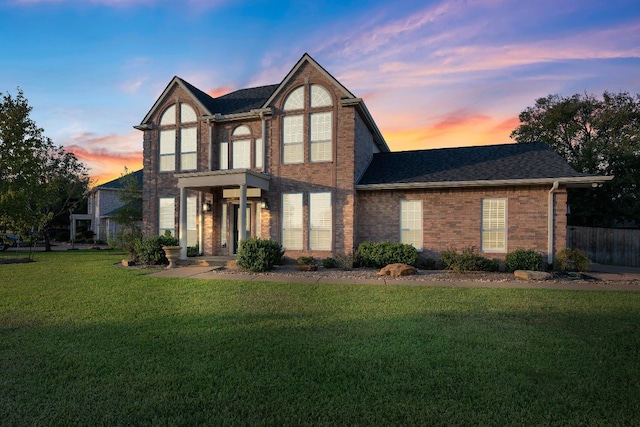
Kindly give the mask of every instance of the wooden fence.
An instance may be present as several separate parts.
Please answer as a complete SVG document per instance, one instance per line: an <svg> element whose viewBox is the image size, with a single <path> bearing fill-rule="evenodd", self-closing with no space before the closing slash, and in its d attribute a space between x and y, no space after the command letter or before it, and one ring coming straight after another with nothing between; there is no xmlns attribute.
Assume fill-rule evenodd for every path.
<svg viewBox="0 0 640 427"><path fill-rule="evenodd" d="M640 229L632 229L598 228L568 226L567 229L567 247L583 250L592 261L597 263L640 267Z"/></svg>

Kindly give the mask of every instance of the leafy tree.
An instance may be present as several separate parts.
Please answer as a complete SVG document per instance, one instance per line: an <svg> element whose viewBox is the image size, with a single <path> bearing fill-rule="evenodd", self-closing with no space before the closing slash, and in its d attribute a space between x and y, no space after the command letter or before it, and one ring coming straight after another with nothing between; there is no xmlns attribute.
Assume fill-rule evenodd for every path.
<svg viewBox="0 0 640 427"><path fill-rule="evenodd" d="M511 133L511 138L520 143L544 141L564 157L571 166L579 172L591 174L614 175L614 179L600 188L590 189L569 189L568 197L572 210L569 220L569 225L610 227L615 226L640 226L640 93L633 96L625 92L615 94L604 92L602 99L586 94L578 94L568 97L552 95L536 100L535 106L526 108L519 116L521 124Z"/></svg>
<svg viewBox="0 0 640 427"><path fill-rule="evenodd" d="M117 244L128 250L131 250L133 242L142 238L142 234L140 226L142 219L142 190L139 179L140 171L129 173L126 167L120 179L123 189L119 194L119 199L124 205L117 210L114 216L114 221L120 225L120 230L116 236Z"/></svg>
<svg viewBox="0 0 640 427"><path fill-rule="evenodd" d="M47 250L50 250L48 229L54 220L64 215L66 218L76 204L85 197L89 184L88 172L84 165L71 153L66 152L63 147L56 147L51 140L43 135L43 130L29 117L32 110L22 91L18 90L17 96L13 97L9 94L2 94L0 105L0 223L5 227L23 235L37 236L43 232Z"/></svg>

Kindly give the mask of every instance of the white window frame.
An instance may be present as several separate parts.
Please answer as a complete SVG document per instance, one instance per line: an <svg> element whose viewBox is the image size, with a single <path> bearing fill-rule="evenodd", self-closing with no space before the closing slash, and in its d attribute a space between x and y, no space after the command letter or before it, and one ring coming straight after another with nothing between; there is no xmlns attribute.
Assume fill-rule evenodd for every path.
<svg viewBox="0 0 640 427"><path fill-rule="evenodd" d="M254 143L255 149L255 168L258 169L263 169L264 157L264 152L261 138L256 138Z"/></svg>
<svg viewBox="0 0 640 427"><path fill-rule="evenodd" d="M482 198L482 205L481 228L481 251L488 253L507 253L507 198Z"/></svg>
<svg viewBox="0 0 640 427"><path fill-rule="evenodd" d="M297 115L283 116L283 147L282 160L284 164L296 164L304 162L304 115L301 114Z"/></svg>
<svg viewBox="0 0 640 427"><path fill-rule="evenodd" d="M330 192L318 192L314 193L309 193L309 250L331 250L332 248L332 193Z"/></svg>
<svg viewBox="0 0 640 427"><path fill-rule="evenodd" d="M158 231L159 235L164 235L167 230L171 232L172 236L177 237L176 233L176 229L175 206L175 198L171 197L167 198L162 197L158 199Z"/></svg>
<svg viewBox="0 0 640 427"><path fill-rule="evenodd" d="M410 244L420 251L423 249L423 200L401 200L400 205L400 242L406 244Z"/></svg>
<svg viewBox="0 0 640 427"><path fill-rule="evenodd" d="M310 162L332 161L332 111L323 112L310 113L309 117L310 135Z"/></svg>
<svg viewBox="0 0 640 427"><path fill-rule="evenodd" d="M303 193L282 193L282 229L281 238L283 248L291 250L303 250Z"/></svg>
<svg viewBox="0 0 640 427"><path fill-rule="evenodd" d="M176 133L176 129L166 129L160 131L159 152L159 172L166 172L175 171Z"/></svg>

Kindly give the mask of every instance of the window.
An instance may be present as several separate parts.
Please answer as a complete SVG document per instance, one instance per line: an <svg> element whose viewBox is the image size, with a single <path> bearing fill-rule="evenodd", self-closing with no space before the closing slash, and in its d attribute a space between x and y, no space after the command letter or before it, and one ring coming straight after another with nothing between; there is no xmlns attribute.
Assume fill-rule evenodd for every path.
<svg viewBox="0 0 640 427"><path fill-rule="evenodd" d="M255 138L255 167L258 169L263 169L264 150L263 149L262 140L261 138L257 138L256 140Z"/></svg>
<svg viewBox="0 0 640 427"><path fill-rule="evenodd" d="M159 149L160 155L159 164L159 170L162 172L172 171L176 170L176 147L180 146L179 166L180 170L193 170L197 169L197 116L195 110L187 104L181 103L178 111L175 105L170 106L163 114L160 120L160 134ZM179 111L179 119L177 116ZM175 124L179 122L179 126Z"/></svg>
<svg viewBox="0 0 640 427"><path fill-rule="evenodd" d="M482 225L481 246L483 252L506 252L506 199L482 199Z"/></svg>
<svg viewBox="0 0 640 427"><path fill-rule="evenodd" d="M246 169L250 168L251 164L251 141L248 139L244 139L242 140L237 140L233 141L232 146L232 152L233 158L232 169Z"/></svg>
<svg viewBox="0 0 640 427"><path fill-rule="evenodd" d="M332 112L324 112L322 113L314 113L310 115L310 121L311 135L310 140L311 148L311 152L310 156L311 162L320 161L330 161L332 153L331 126Z"/></svg>
<svg viewBox="0 0 640 427"><path fill-rule="evenodd" d="M309 144L309 162L332 161L332 149L333 135L332 131L333 103L330 93L324 88L318 85L310 85L308 98L305 93L307 87L301 86L292 91L285 100L283 108L284 113L283 120L283 148L282 163L303 163L305 159L305 144Z"/></svg>
<svg viewBox="0 0 640 427"><path fill-rule="evenodd" d="M167 130L162 130L160 133L160 161L159 170L162 172L175 170L175 156L176 134L175 129L171 129Z"/></svg>
<svg viewBox="0 0 640 427"><path fill-rule="evenodd" d="M159 235L164 235L166 231L170 231L173 236L176 237L175 222L175 198L159 198Z"/></svg>
<svg viewBox="0 0 640 427"><path fill-rule="evenodd" d="M227 231L228 213L227 211L228 207L226 201L222 201L221 218L221 225L220 229L221 235L221 247L226 248L227 246Z"/></svg>
<svg viewBox="0 0 640 427"><path fill-rule="evenodd" d="M303 214L302 193L285 193L282 197L283 205L282 216L282 246L287 249L296 249L301 250L303 247L303 230L302 226L303 222Z"/></svg>
<svg viewBox="0 0 640 427"><path fill-rule="evenodd" d="M331 250L332 226L332 213L331 192L326 192L322 193L309 193L309 249L314 250Z"/></svg>
<svg viewBox="0 0 640 427"><path fill-rule="evenodd" d="M420 251L423 247L422 214L422 200L402 200L400 208L401 212L401 242L405 244L410 244Z"/></svg>
<svg viewBox="0 0 640 427"><path fill-rule="evenodd" d="M220 142L219 146L220 148L220 164L219 166L220 170L225 170L229 169L229 159L228 146L228 142Z"/></svg>
<svg viewBox="0 0 640 427"><path fill-rule="evenodd" d="M304 143L303 136L303 115L296 115L294 116L285 116L283 120L284 129L283 142L283 163L302 163L304 160L304 152L303 147Z"/></svg>
<svg viewBox="0 0 640 427"><path fill-rule="evenodd" d="M186 217L187 225L186 242L187 246L196 246L198 242L197 229L197 197L193 196L187 197L187 213L186 211L187 219Z"/></svg>

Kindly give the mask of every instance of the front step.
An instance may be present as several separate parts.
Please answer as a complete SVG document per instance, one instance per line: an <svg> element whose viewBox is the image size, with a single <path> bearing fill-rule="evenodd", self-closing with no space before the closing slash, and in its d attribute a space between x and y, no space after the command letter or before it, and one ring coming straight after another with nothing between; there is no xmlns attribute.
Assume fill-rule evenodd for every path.
<svg viewBox="0 0 640 427"><path fill-rule="evenodd" d="M181 266L187 266L192 265L201 266L222 267L226 267L229 262L235 262L235 257L225 256L199 256L197 257L190 257L185 260L180 260L176 263Z"/></svg>

